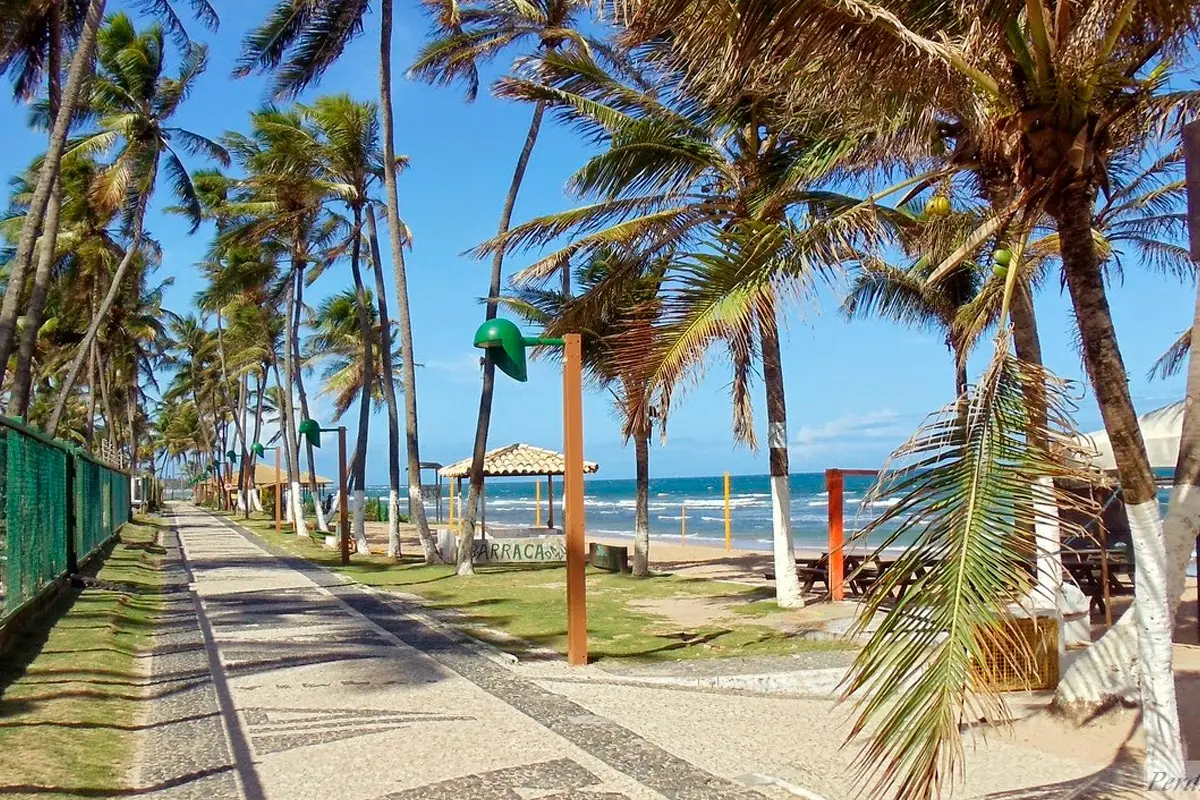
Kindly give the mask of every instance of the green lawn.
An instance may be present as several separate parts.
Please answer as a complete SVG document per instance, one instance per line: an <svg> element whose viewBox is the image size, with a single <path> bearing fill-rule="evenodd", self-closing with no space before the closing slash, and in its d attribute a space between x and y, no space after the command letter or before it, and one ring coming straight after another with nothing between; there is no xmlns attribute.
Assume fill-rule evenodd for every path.
<svg viewBox="0 0 1200 800"><path fill-rule="evenodd" d="M0 794L43 797L103 797L122 788L133 759L142 692L134 655L146 646L162 604L161 548L154 544L155 521L139 518L138 524L127 524L98 575L105 585L67 594L56 609L57 619L49 630L26 633L0 661Z"/></svg>
<svg viewBox="0 0 1200 800"><path fill-rule="evenodd" d="M777 655L817 650L844 649L845 645L801 638L762 621L779 612L766 589L727 582L660 576L647 579L589 570L587 581L590 654L593 660L618 658L644 660ZM448 565L428 566L410 561L395 563L382 556L352 556L352 564L342 567L338 552L318 546L310 539L275 533L273 520L254 514L247 526L266 540L290 552L372 586L419 595L433 608L460 611L474 634L520 656L536 646L565 652L565 567L557 566L534 567L522 565L480 567L475 578L458 578ZM715 610L716 620L704 620L706 606ZM679 609L674 613L666 612L667 605Z"/></svg>

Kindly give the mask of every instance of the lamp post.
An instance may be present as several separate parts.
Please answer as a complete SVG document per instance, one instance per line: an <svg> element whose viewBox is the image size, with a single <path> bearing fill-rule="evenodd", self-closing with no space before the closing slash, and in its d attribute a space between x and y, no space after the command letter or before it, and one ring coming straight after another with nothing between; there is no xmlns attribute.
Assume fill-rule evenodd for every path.
<svg viewBox="0 0 1200 800"><path fill-rule="evenodd" d="M339 439L339 535L342 565L349 565L348 496L348 483L346 453L346 426L322 427L314 420L306 419L301 421L298 430L315 447L320 447L320 433L337 431Z"/></svg>
<svg viewBox="0 0 1200 800"><path fill-rule="evenodd" d="M571 666L587 665L588 657L586 614L586 567L584 517L581 338L579 334L566 334L562 339L524 337L514 323L501 317L484 322L475 333L474 345L483 349L501 371L520 382L527 381L525 349L534 346L555 346L563 348L564 474L564 524L567 565L567 660Z"/></svg>
<svg viewBox="0 0 1200 800"><path fill-rule="evenodd" d="M280 450L279 446L273 446L269 447L265 446L260 443L255 443L252 448L255 454L260 458L264 456L266 450L275 450L275 525L277 534L281 534L282 520L281 507L282 507L281 484L280 454Z"/></svg>
<svg viewBox="0 0 1200 800"><path fill-rule="evenodd" d="M245 518L249 519L249 503L248 496L242 496L246 491L244 486L241 484L239 475L239 481L237 485L237 489L240 499L244 505L245 514ZM229 473L229 482L232 483L232 479L234 475L234 468L237 462L238 454L235 450L231 449L226 454L230 464ZM237 509L233 507L232 498L230 494L230 510L236 514Z"/></svg>

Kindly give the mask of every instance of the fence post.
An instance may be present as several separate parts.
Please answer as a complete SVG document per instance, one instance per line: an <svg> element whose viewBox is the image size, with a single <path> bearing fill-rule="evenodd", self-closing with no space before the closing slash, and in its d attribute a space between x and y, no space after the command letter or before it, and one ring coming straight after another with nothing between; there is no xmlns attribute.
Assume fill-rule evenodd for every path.
<svg viewBox="0 0 1200 800"><path fill-rule="evenodd" d="M78 572L78 550L76 545L77 525L77 505L78 501L76 487L76 456L73 449L66 449L66 501L66 558L68 575L72 575Z"/></svg>

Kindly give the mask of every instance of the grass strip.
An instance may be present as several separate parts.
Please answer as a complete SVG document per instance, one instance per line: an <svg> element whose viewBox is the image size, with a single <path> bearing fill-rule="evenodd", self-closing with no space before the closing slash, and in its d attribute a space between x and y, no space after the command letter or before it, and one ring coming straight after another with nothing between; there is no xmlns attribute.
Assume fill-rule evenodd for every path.
<svg viewBox="0 0 1200 800"><path fill-rule="evenodd" d="M809 639L781 625L759 624L778 611L769 589L722 581L664 575L642 578L589 569L587 579L589 650L592 660L621 659L646 662L734 656L765 656L848 649L847 644ZM452 565L426 565L412 558L397 562L380 555L353 555L351 565L341 566L339 553L315 543L311 538L275 532L273 518L254 513L248 522L238 513L236 520L270 543L290 553L376 588L419 595L430 608L457 612L472 635L485 639L520 657L539 647L565 653L565 567L560 565L488 565L478 567L475 578L458 578Z"/></svg>
<svg viewBox="0 0 1200 800"><path fill-rule="evenodd" d="M96 575L100 585L66 591L51 612L54 626L24 633L0 662L0 794L43 798L100 797L123 790L135 755L141 706L145 701L144 674L137 657L146 651L163 605L162 548L154 542L157 528L166 523L142 517L126 525Z"/></svg>

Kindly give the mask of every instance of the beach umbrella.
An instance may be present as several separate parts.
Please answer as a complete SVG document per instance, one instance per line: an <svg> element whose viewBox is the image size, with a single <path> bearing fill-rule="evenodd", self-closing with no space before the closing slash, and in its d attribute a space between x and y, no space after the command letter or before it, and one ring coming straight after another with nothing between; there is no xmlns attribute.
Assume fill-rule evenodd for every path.
<svg viewBox="0 0 1200 800"><path fill-rule="evenodd" d="M1150 460L1150 466L1155 469L1174 468L1177 462L1183 423L1184 400L1154 410L1138 417L1138 421ZM1116 470L1116 465L1112 447L1108 434L1103 429L1080 436L1080 443L1095 467L1105 470Z"/></svg>

